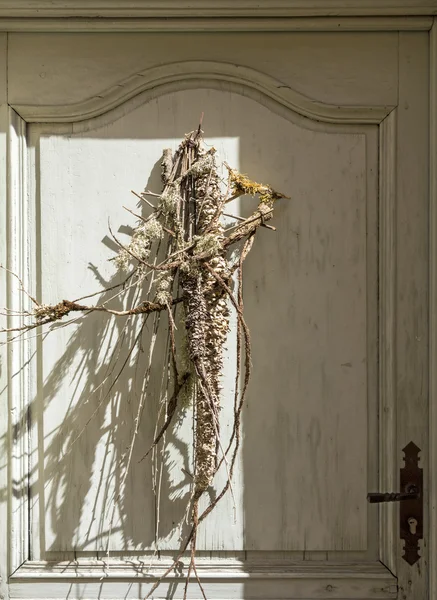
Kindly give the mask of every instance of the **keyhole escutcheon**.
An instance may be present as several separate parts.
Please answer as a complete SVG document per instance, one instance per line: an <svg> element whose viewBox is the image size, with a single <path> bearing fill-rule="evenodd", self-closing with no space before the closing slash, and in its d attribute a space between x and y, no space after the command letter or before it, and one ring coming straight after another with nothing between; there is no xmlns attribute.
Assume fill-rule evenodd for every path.
<svg viewBox="0 0 437 600"><path fill-rule="evenodd" d="M417 526L418 522L414 517L410 517L408 520L408 522L409 530L412 535L416 535L417 530Z"/></svg>

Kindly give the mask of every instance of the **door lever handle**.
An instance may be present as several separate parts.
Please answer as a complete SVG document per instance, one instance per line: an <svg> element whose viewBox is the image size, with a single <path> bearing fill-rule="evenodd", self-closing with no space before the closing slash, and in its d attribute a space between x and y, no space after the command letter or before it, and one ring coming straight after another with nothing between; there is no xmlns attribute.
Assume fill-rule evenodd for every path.
<svg viewBox="0 0 437 600"><path fill-rule="evenodd" d="M367 497L368 503L381 503L400 502L399 513L399 536L404 542L404 550L403 559L411 565L415 564L420 558L419 549L419 543L423 538L423 470L419 466L419 459L420 448L411 441L403 450L405 466L400 469L400 492L386 492L368 493ZM381 514L384 519L385 510Z"/></svg>
<svg viewBox="0 0 437 600"><path fill-rule="evenodd" d="M390 493L368 493L367 497L368 503L380 503L395 502L409 500L417 499L421 496L415 486L410 487L415 489L410 489L406 492Z"/></svg>

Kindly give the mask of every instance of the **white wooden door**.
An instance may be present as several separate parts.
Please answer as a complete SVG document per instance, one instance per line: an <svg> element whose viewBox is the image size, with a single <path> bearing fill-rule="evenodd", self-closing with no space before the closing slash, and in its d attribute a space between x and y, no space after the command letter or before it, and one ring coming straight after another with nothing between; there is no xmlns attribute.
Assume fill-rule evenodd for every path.
<svg viewBox="0 0 437 600"><path fill-rule="evenodd" d="M136 208L130 190L158 189L160 152L197 126L202 111L206 139L227 162L256 179L268 182L292 198L279 202L274 222L277 232L261 231L246 267L245 309L252 336L254 373L244 413L244 441L231 496L227 497L201 528L199 539L199 571L208 599L417 599L426 597L427 549L422 540L420 560L412 567L403 560L396 505L370 506L365 499L369 491L397 491L403 447L412 440L421 450L421 466L426 469L427 446L428 126L428 33L418 32L285 33L11 33L3 41L7 60L9 109L2 109L2 123L8 127L8 210L3 212L8 267L19 274L30 291L44 302L79 297L115 283L114 248L108 241L108 221L124 240L135 221L122 207ZM152 368L151 390L127 475L127 453L138 408L138 370L147 368L147 352L117 380L108 357L122 329L121 323L96 315L44 336L12 344L3 376L8 385L10 436L2 438L2 452L9 462L10 484L1 494L8 500L8 573L10 598L143 598L176 553L189 490L191 420L189 410L181 414L166 440L162 461L158 465L159 497L153 492L152 463L139 460L152 439L162 370L163 340L158 336ZM224 386L223 427L231 414L232 361L236 345L231 341ZM182 598L182 570L160 585L154 598ZM12 278L5 303L16 309L27 305ZM125 336L119 357L122 361L137 330L134 323ZM246 199L233 208L246 215L252 200ZM191 598L202 597L194 581L188 590Z"/></svg>

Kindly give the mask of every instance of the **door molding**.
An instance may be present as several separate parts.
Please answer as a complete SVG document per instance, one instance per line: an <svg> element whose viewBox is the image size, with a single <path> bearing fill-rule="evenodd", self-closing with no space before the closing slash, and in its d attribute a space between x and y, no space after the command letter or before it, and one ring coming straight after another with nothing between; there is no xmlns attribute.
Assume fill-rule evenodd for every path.
<svg viewBox="0 0 437 600"><path fill-rule="evenodd" d="M273 16L281 17L322 16L336 17L343 16L393 16L398 15L407 16L433 15L437 14L437 7L434 0L313 0L241 0L237 3L232 0L189 0L132 0L128 3L112 0L41 0L36 7L35 0L0 0L0 17L11 17L37 18L46 17L83 17L116 18L160 17L223 17L254 16L258 17Z"/></svg>
<svg viewBox="0 0 437 600"><path fill-rule="evenodd" d="M437 21L435 17L433 27L430 33L430 154L429 170L430 218L429 266L430 282L429 335L430 342L429 355L429 409L430 413L429 424L429 524L428 528L429 536L429 573L430 581L429 598L437 598L437 458L437 321Z"/></svg>
<svg viewBox="0 0 437 600"><path fill-rule="evenodd" d="M0 0L0 31L38 31L53 32L104 31L108 32L125 31L284 31L358 31L429 30L432 26L432 16L437 14L437 6L434 0L311 0L241 0L237 3L232 0L158 0L136 0L126 3L115 0L43 0L36 6L34 0Z"/></svg>
<svg viewBox="0 0 437 600"><path fill-rule="evenodd" d="M199 17L199 11L194 13L187 10L185 15L175 18L176 10L171 10L163 16L161 12L133 18L108 16L95 19L91 16L79 17L77 10L71 17L68 13L54 17L44 17L44 10L37 14L11 18L14 9L3 9L0 3L0 32L46 32L50 33L98 32L102 33L115 32L168 32L265 32L269 31L286 32L336 32L379 31L383 32L394 31L428 31L432 28L433 18L425 13L421 16L370 16L362 15L341 17L339 11L331 10L333 16L296 16L285 14L281 16L282 11L272 11L272 15L263 16L261 9L254 8L243 13L231 13L226 16L212 14ZM405 14L399 11L399 15ZM257 16L253 17L254 12Z"/></svg>
<svg viewBox="0 0 437 600"><path fill-rule="evenodd" d="M74 104L60 105L29 105L13 104L12 108L28 123L72 123L86 121L104 114L141 94L140 103L145 103L164 94L175 92L180 90L200 87L233 91L260 101L260 97L277 105L286 110L316 121L339 124L380 124L393 110L395 106L351 106L326 104L307 97L274 78L251 68L229 63L210 61L185 61L171 63L150 68L132 75L96 96Z"/></svg>
<svg viewBox="0 0 437 600"><path fill-rule="evenodd" d="M396 380L396 304L396 264L397 260L396 243L396 201L397 165L396 161L397 143L397 117L395 109L380 125L379 153L379 272L378 278L380 294L378 311L379 315L379 437L379 489L398 489L397 457L399 453L396 428L396 409L397 403ZM380 505L379 521L381 546L380 559L392 572L396 574L398 525L396 521L397 512L393 504Z"/></svg>
<svg viewBox="0 0 437 600"><path fill-rule="evenodd" d="M282 597L285 589L289 599L312 598L328 598L336 599L351 598L363 600L370 597L381 600L395 599L397 595L396 581L390 572L380 563L363 563L359 565L318 563L311 565L280 565L266 561L243 565L237 561L225 560L203 562L199 558L197 568L207 597L226 597L225 592L220 596L220 589L224 590L224 586L232 586L236 593L252 584L258 597ZM105 597L106 588L113 590L116 585L120 597L137 599L145 596L153 583L173 562L160 559L159 566L149 570L149 561L113 561L107 560L79 561L61 562L38 561L25 563L10 579L11 597L28 598L46 600L64 598L74 600L86 597ZM160 585L159 597L167 597L164 590L174 590L175 585L184 586L184 578L179 575L172 575Z"/></svg>
<svg viewBox="0 0 437 600"><path fill-rule="evenodd" d="M10 474L8 543L9 573L15 571L29 556L29 513L30 441L29 437L30 423L29 407L33 392L31 388L32 373L30 372L32 343L26 335L17 345L18 338L10 345L8 356L7 394L9 415ZM32 212L28 189L28 152L26 136L26 123L10 108L8 112L7 207L7 268L13 273L19 273L24 289L30 290L30 272L33 267L31 242L33 238L30 225ZM7 281L7 303L13 311L21 312L29 309L18 278L8 276ZM9 327L20 326L23 321L22 317L12 315L8 319Z"/></svg>

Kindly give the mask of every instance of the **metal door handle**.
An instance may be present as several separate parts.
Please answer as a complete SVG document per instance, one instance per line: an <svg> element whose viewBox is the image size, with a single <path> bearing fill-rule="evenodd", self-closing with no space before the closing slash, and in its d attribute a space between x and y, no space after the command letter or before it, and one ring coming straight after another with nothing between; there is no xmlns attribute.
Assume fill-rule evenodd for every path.
<svg viewBox="0 0 437 600"><path fill-rule="evenodd" d="M419 458L420 448L411 441L403 450L405 466L400 469L400 492L386 492L369 493L367 497L368 503L381 503L400 502L399 513L399 531L400 537L404 542L404 550L403 559L411 565L415 564L420 558L419 549L419 543L423 538L423 470L419 466Z"/></svg>
<svg viewBox="0 0 437 600"><path fill-rule="evenodd" d="M418 489L413 485L407 486L407 490L405 492L385 493L369 493L367 496L367 500L371 503L381 503L394 502L417 499L421 496L420 495Z"/></svg>

